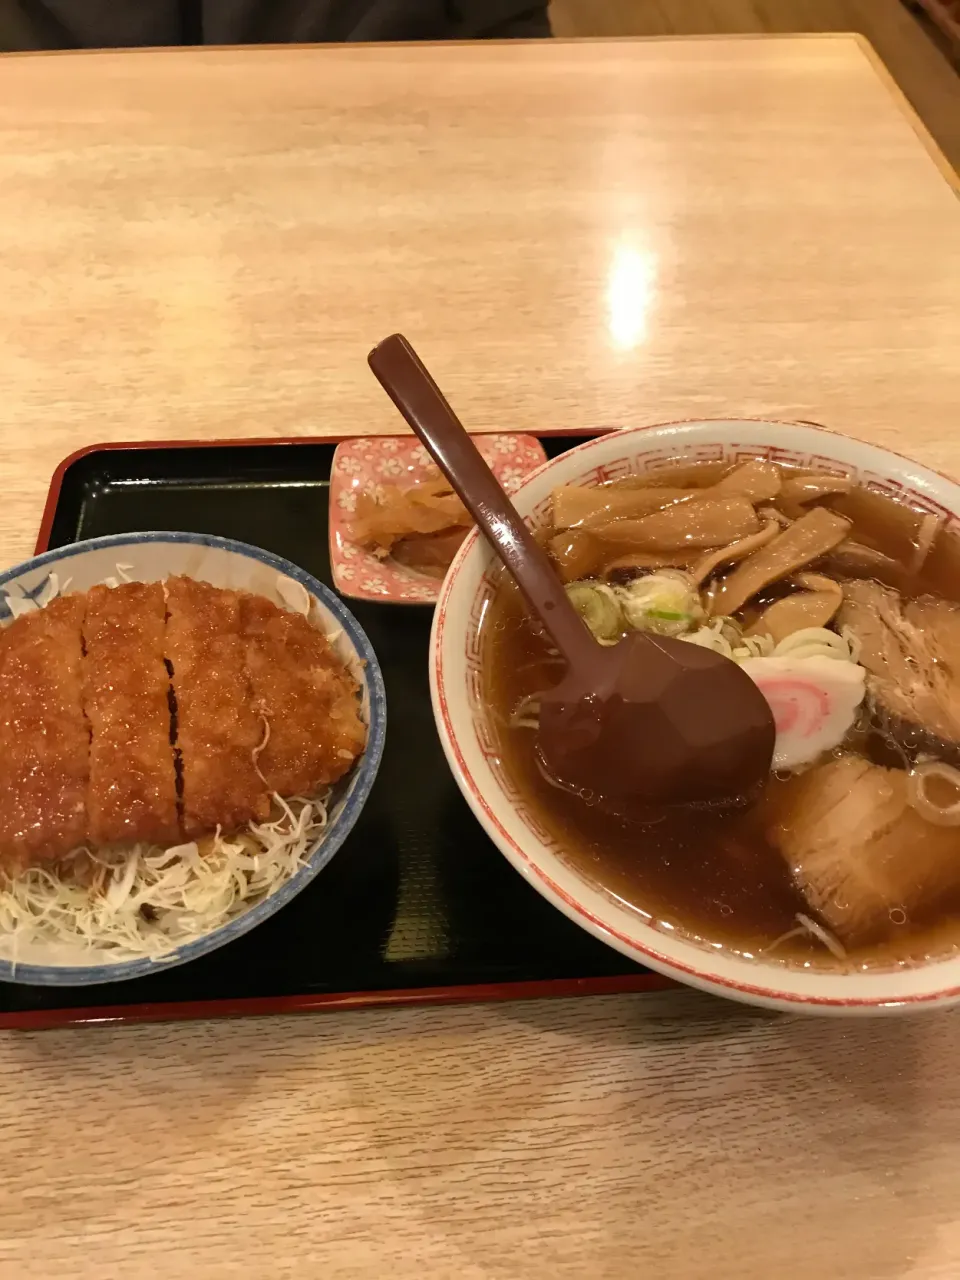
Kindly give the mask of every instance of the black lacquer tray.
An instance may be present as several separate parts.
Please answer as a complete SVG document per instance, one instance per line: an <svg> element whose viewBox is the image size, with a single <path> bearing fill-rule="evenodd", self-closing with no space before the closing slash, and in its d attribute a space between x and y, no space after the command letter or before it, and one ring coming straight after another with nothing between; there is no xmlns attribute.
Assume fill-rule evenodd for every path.
<svg viewBox="0 0 960 1280"><path fill-rule="evenodd" d="M70 989L0 984L0 1027L32 1028L81 1022L187 1018L223 1014L305 1011L393 1003L417 1003L644 990L669 984L590 937L540 898L505 861L472 816L448 769L434 725L428 688L427 653L431 608L347 601L378 653L388 692L388 730L384 757L372 795L347 842L321 876L278 915L238 941L189 964L132 981ZM92 447L64 461L53 479L36 550L112 533L147 530L186 530L227 536L268 548L330 584L327 515L329 475L336 439L134 445ZM540 438L551 457L582 441L586 436L546 435Z"/></svg>

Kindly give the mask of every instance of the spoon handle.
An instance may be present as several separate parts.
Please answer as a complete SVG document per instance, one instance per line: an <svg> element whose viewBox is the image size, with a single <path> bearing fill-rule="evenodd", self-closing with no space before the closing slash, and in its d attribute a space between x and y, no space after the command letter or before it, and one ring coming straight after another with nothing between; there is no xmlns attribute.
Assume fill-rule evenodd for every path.
<svg viewBox="0 0 960 1280"><path fill-rule="evenodd" d="M440 390L408 341L397 333L381 341L367 357L371 369L413 431L419 437L521 589L569 665L595 659L596 643L570 602L553 566L526 526Z"/></svg>

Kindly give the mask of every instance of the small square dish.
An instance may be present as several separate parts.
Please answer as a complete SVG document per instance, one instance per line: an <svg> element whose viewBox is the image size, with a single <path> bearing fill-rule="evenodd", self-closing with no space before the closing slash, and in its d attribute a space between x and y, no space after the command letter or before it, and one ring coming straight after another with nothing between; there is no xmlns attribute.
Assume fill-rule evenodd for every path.
<svg viewBox="0 0 960 1280"><path fill-rule="evenodd" d="M373 550L357 542L355 526L358 498L363 494L381 502L387 494L405 492L438 477L437 468L414 435L349 438L336 447L331 470L329 516L331 569L335 587L343 596L385 603L435 604L443 575L442 569L434 576L399 562L391 555ZM482 455L508 493L518 487L527 476L547 460L543 445L533 436L499 433L476 436L476 442Z"/></svg>

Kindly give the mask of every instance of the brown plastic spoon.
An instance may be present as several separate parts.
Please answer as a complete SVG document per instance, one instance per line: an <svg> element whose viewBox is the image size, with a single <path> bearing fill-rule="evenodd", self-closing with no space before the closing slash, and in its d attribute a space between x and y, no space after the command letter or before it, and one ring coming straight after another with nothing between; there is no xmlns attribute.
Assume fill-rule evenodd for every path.
<svg viewBox="0 0 960 1280"><path fill-rule="evenodd" d="M571 604L547 556L530 533L459 420L406 339L395 334L379 344L369 355L369 366L408 423L423 442L522 591L568 665L564 678L540 699L538 750L545 772L562 787L614 805L732 801L752 792L770 773L775 737L772 710L753 681L733 661L700 646L635 631L615 646L598 645Z"/></svg>

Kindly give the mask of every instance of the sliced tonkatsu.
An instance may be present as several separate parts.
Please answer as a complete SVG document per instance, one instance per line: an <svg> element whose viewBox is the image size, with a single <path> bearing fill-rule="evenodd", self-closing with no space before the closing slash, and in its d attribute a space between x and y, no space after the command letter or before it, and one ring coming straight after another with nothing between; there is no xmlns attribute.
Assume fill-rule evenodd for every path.
<svg viewBox="0 0 960 1280"><path fill-rule="evenodd" d="M11 861L53 858L87 841L86 802L89 771L89 732L82 701L82 624L86 601L83 595L69 595L17 619L0 633L0 848Z"/></svg>
<svg viewBox="0 0 960 1280"><path fill-rule="evenodd" d="M171 726L170 679L165 660L165 596L162 584L133 582L113 588L94 586L87 595L84 622L84 705L91 732L89 785L87 801L89 840L96 844L125 840L167 845L176 843L180 835Z"/></svg>
<svg viewBox="0 0 960 1280"><path fill-rule="evenodd" d="M270 791L285 796L308 795L344 776L363 747L367 731L359 715L357 687L322 633L300 614L282 611L262 596L242 595L240 605L247 672L255 711L269 724L269 735L257 763Z"/></svg>
<svg viewBox="0 0 960 1280"><path fill-rule="evenodd" d="M136 843L167 847L219 831L228 834L269 818L274 796L308 798L345 775L365 746L366 728L359 714L358 686L321 632L300 615L284 611L265 598L219 588L184 576L161 583L132 582L64 596L0 629L0 855L11 864L58 858L74 849Z"/></svg>
<svg viewBox="0 0 960 1280"><path fill-rule="evenodd" d="M176 713L177 744L182 769L182 817L184 834L190 838L216 829L233 830L268 816L270 805L267 789L255 766L255 751L265 731L251 704L240 625L240 595L182 576L167 580L166 655L171 664Z"/></svg>

